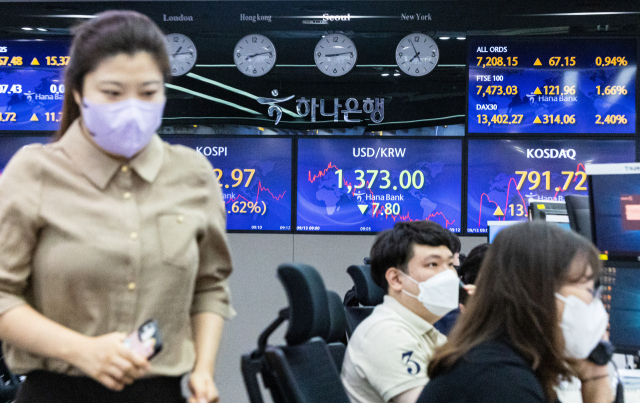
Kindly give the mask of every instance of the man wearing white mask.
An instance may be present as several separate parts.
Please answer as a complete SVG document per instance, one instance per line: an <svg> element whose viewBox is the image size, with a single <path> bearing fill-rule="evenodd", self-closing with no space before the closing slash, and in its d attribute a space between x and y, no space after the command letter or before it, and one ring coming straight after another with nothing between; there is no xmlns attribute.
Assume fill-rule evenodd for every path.
<svg viewBox="0 0 640 403"><path fill-rule="evenodd" d="M454 266L451 239L446 229L431 221L399 222L391 229L379 234L371 250L371 272L374 282L387 291L383 303L375 308L372 314L357 327L349 342L343 365L341 379L352 403L414 403L429 380L426 371L435 348L447 342L445 337L432 324L458 306L459 281Z"/></svg>

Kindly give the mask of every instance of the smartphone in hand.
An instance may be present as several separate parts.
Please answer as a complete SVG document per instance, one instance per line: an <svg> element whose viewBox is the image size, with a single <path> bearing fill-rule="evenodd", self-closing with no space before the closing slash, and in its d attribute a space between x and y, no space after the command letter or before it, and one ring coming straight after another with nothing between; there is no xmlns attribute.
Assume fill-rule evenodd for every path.
<svg viewBox="0 0 640 403"><path fill-rule="evenodd" d="M467 290L464 287L465 285L460 279L459 284L459 303L465 305L467 301L469 295Z"/></svg>
<svg viewBox="0 0 640 403"><path fill-rule="evenodd" d="M163 344L162 335L157 320L149 319L142 324L139 328L128 336L125 341L125 345L145 357L150 360L158 354L163 349Z"/></svg>

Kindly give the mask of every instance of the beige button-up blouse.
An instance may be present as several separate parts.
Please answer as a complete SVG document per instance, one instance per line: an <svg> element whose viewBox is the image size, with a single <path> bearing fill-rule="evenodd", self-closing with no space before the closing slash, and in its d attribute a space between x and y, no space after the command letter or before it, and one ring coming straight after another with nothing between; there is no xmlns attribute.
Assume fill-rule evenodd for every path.
<svg viewBox="0 0 640 403"><path fill-rule="evenodd" d="M84 335L95 336L116 331L130 333L147 319L157 318L164 336L164 349L153 361L152 375L177 375L191 370L196 360L190 316L200 312L213 312L230 319L234 314L226 279L232 271L230 254L225 233L226 215L220 187L207 159L186 147L169 145L155 135L150 143L139 155L126 162L109 157L83 135L76 120L60 141L44 146L36 145L23 148L13 157L0 177L0 314L26 303L47 317ZM37 356L5 343L5 360L16 374L41 369L77 375L81 372L64 361Z"/></svg>

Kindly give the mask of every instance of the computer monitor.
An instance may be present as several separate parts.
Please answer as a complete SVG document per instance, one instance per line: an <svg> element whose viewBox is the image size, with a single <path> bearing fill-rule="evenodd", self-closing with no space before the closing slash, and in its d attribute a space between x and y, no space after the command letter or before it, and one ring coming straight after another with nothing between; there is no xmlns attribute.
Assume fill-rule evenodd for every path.
<svg viewBox="0 0 640 403"><path fill-rule="evenodd" d="M571 230L570 223L565 202L563 201L558 201L540 200L530 199L528 208L529 218L532 220L542 220L557 225L566 230Z"/></svg>
<svg viewBox="0 0 640 403"><path fill-rule="evenodd" d="M603 302L609 313L609 335L611 343L616 347L617 352L626 353L637 355L640 350L640 269L620 267L615 268L607 267L601 277L601 283L604 287Z"/></svg>
<svg viewBox="0 0 640 403"><path fill-rule="evenodd" d="M591 219L590 215L589 196L571 195L565 196L565 200L571 229L590 240L592 239Z"/></svg>
<svg viewBox="0 0 640 403"><path fill-rule="evenodd" d="M640 163L624 163L620 164L599 164L587 165L586 170L588 176L593 242L603 254L603 258L611 262L634 262L640 269Z"/></svg>
<svg viewBox="0 0 640 403"><path fill-rule="evenodd" d="M546 222L555 224L556 225L566 230L570 231L571 229L568 215L547 215L545 219Z"/></svg>
<svg viewBox="0 0 640 403"><path fill-rule="evenodd" d="M550 221L546 219L549 216L554 215L567 216L567 210L566 205L564 201L555 201L541 200L529 199L528 211L531 219L534 220L540 219ZM567 223L569 222L567 217Z"/></svg>
<svg viewBox="0 0 640 403"><path fill-rule="evenodd" d="M507 227L515 224L522 223L521 221L487 221L488 235L488 242L492 244L498 232Z"/></svg>
<svg viewBox="0 0 640 403"><path fill-rule="evenodd" d="M498 232L507 227L515 224L522 223L522 221L487 221L488 235L488 242L492 244ZM571 230L568 218L568 216L554 215L548 215L545 222L549 222L559 226L564 229Z"/></svg>

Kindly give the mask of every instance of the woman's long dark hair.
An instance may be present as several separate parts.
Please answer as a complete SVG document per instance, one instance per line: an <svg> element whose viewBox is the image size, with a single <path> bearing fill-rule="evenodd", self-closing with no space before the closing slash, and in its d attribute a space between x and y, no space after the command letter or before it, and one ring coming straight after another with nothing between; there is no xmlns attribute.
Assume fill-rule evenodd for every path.
<svg viewBox="0 0 640 403"><path fill-rule="evenodd" d="M428 374L431 378L449 370L474 347L486 341L497 339L505 340L530 364L550 401L556 401L554 389L561 379L572 375L566 364L569 360L564 353L564 340L560 329L555 294L563 285L599 277L602 266L596 248L585 238L554 225L543 222L528 222L505 228L499 233L485 255L476 283L477 289L467 305L465 314L461 315L446 344L437 350L429 365Z"/></svg>
<svg viewBox="0 0 640 403"><path fill-rule="evenodd" d="M105 59L121 53L132 55L138 52L147 52L153 57L164 77L165 83L170 77L170 65L164 40L164 35L154 22L145 15L132 11L108 11L98 14L95 18L80 25L73 30L74 38L71 46L69 63L65 70L65 94L63 103L61 125L55 136L55 140L61 138L76 118L80 117L80 110L74 99L74 91L82 94L85 75L93 71Z"/></svg>

